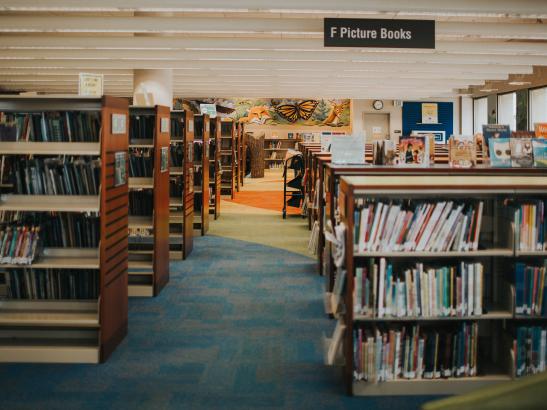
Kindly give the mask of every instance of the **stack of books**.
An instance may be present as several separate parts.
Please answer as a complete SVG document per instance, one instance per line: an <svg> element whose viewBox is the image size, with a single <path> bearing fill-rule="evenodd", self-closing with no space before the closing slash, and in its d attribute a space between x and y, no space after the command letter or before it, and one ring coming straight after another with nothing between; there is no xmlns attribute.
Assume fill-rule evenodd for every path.
<svg viewBox="0 0 547 410"><path fill-rule="evenodd" d="M515 268L515 313L520 315L537 316L547 316L547 281L546 279L547 261L546 259L543 266L529 266L521 262L516 263Z"/></svg>
<svg viewBox="0 0 547 410"><path fill-rule="evenodd" d="M98 284L99 270L72 270L50 269L9 269L0 272L4 276L7 289L7 298L12 299L28 299L32 300L41 299L97 299L99 295Z"/></svg>
<svg viewBox="0 0 547 410"><path fill-rule="evenodd" d="M483 302L484 271L482 263L467 263L461 262L456 266L445 266L437 268L424 268L423 263L417 263L415 268L407 269L402 272L394 272L392 264L387 264L385 259L381 258L377 264L372 258L368 267L356 267L356 273L354 291L354 312L372 317L448 317L453 316L462 317L483 315Z"/></svg>
<svg viewBox="0 0 547 410"><path fill-rule="evenodd" d="M98 195L100 175L100 161L83 158L76 159L72 158L31 158L23 157L14 163L15 171L15 193L25 195Z"/></svg>
<svg viewBox="0 0 547 410"><path fill-rule="evenodd" d="M539 373L546 370L547 340L547 328L538 326L529 327L523 326L519 326L516 330L516 338L513 343L513 355L516 365L516 377Z"/></svg>
<svg viewBox="0 0 547 410"><path fill-rule="evenodd" d="M458 328L441 330L436 329L420 330L420 326L404 327L397 329L355 329L354 334L354 379L372 382L390 381L400 379L432 379L475 376L477 372L478 334L478 323L462 323Z"/></svg>
<svg viewBox="0 0 547 410"><path fill-rule="evenodd" d="M40 226L14 225L0 226L0 263L5 264L31 264L37 255L39 250L40 234Z"/></svg>
<svg viewBox="0 0 547 410"><path fill-rule="evenodd" d="M429 201L415 203L391 202L363 202L357 204L354 217L355 221L354 241L359 252L378 251L388 252L393 251L432 251L436 252L455 251L469 251L478 249L482 218L483 202L471 203L459 203L452 201Z"/></svg>

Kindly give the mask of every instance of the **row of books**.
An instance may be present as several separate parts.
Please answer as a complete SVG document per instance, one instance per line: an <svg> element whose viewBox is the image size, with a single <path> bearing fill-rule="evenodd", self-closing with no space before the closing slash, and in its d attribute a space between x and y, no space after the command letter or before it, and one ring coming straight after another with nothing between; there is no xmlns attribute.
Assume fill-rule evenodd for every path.
<svg viewBox="0 0 547 410"><path fill-rule="evenodd" d="M14 225L0 225L0 263L5 264L31 264L39 252L40 230L40 226Z"/></svg>
<svg viewBox="0 0 547 410"><path fill-rule="evenodd" d="M194 156L194 162L201 162L203 157L203 141L201 140L194 140L193 142Z"/></svg>
<svg viewBox="0 0 547 410"><path fill-rule="evenodd" d="M547 222L545 216L545 201L539 200L517 206L515 214L515 226L518 228L516 242L520 251L540 251L547 250Z"/></svg>
<svg viewBox="0 0 547 410"><path fill-rule="evenodd" d="M129 215L138 216L151 216L153 213L154 205L153 198L153 191L149 190L140 190L136 191L129 191Z"/></svg>
<svg viewBox="0 0 547 410"><path fill-rule="evenodd" d="M531 266L521 262L515 263L515 310L517 314L533 316L547 316L547 282L546 278L547 260L544 260L544 266Z"/></svg>
<svg viewBox="0 0 547 410"><path fill-rule="evenodd" d="M171 168L172 167L181 167L183 166L184 156L184 151L183 146L179 144L180 145L171 145L170 148L170 153L169 158Z"/></svg>
<svg viewBox="0 0 547 410"><path fill-rule="evenodd" d="M35 158L21 157L14 163L15 193L25 195L98 195L99 190L100 172L101 165L100 160L92 160L84 157L78 158Z"/></svg>
<svg viewBox="0 0 547 410"><path fill-rule="evenodd" d="M26 142L30 141L37 142L98 142L99 140L101 125L101 116L100 112L77 112L65 111L63 112L19 113L0 113L0 141Z"/></svg>
<svg viewBox="0 0 547 410"><path fill-rule="evenodd" d="M437 268L424 268L423 263L417 263L415 268L405 270L401 272L395 272L392 264L387 264L385 259L381 258L377 264L372 258L369 266L356 268L354 292L354 312L373 317L445 317L456 316L461 317L483 315L483 300L484 270L482 263L466 263L462 262L456 266L445 266Z"/></svg>
<svg viewBox="0 0 547 410"><path fill-rule="evenodd" d="M488 141L489 147L489 151L490 163L492 167L515 167L519 168L540 167L540 168L547 167L547 140L535 138L513 138L492 138Z"/></svg>
<svg viewBox="0 0 547 410"><path fill-rule="evenodd" d="M455 251L469 251L478 249L483 209L483 202L473 203L459 203L452 201L396 202L368 201L358 200L354 217L355 221L354 242L360 252L373 251L432 251L436 252Z"/></svg>
<svg viewBox="0 0 547 410"><path fill-rule="evenodd" d="M133 115L130 117L129 136L129 140L141 139L154 139L155 135L156 117L153 115Z"/></svg>
<svg viewBox="0 0 547 410"><path fill-rule="evenodd" d="M171 118L170 121L170 133L171 139L183 139L184 137L184 120L181 118Z"/></svg>
<svg viewBox="0 0 547 410"><path fill-rule="evenodd" d="M282 142L280 141L274 142L276 141L270 141L269 144L268 148L271 149L281 149L282 147Z"/></svg>
<svg viewBox="0 0 547 410"><path fill-rule="evenodd" d="M132 148L129 152L129 177L153 177L154 159L154 149L148 149Z"/></svg>
<svg viewBox="0 0 547 410"><path fill-rule="evenodd" d="M547 327L535 326L530 327L524 326L519 326L516 330L516 338L513 342L513 356L515 360L516 370L516 377L539 373L546 370L547 342Z"/></svg>
<svg viewBox="0 0 547 410"><path fill-rule="evenodd" d="M39 216L36 220L40 220L42 242L44 247L63 248L98 248L100 239L100 223L99 216L94 213L89 214L67 213L46 213Z"/></svg>
<svg viewBox="0 0 547 410"><path fill-rule="evenodd" d="M181 176L177 176L174 178L170 179L170 183L169 187L170 197L182 197L183 193L183 177Z"/></svg>
<svg viewBox="0 0 547 410"><path fill-rule="evenodd" d="M99 270L77 270L55 269L9 269L4 271L0 271L4 276L7 287L7 299L44 300L89 299L97 299L99 295Z"/></svg>
<svg viewBox="0 0 547 410"><path fill-rule="evenodd" d="M477 374L478 332L478 323L462 323L459 328L442 330L433 329L421 330L419 325L397 329L355 329L354 334L354 379L370 382L390 381L400 379L428 379L451 378L474 376Z"/></svg>

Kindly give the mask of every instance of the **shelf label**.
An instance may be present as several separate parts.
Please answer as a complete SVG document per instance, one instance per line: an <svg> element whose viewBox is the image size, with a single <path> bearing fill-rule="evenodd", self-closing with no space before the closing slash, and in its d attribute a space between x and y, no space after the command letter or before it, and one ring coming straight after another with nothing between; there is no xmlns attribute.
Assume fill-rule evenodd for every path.
<svg viewBox="0 0 547 410"><path fill-rule="evenodd" d="M170 123L170 119L166 117L162 117L161 119L160 126L160 131L161 133L165 133L169 132Z"/></svg>
<svg viewBox="0 0 547 410"><path fill-rule="evenodd" d="M324 47L367 47L390 48L412 48L435 49L435 20L410 20L388 19L367 19L345 18L324 18Z"/></svg>
<svg viewBox="0 0 547 410"><path fill-rule="evenodd" d="M86 96L101 97L103 94L103 74L79 73L79 81L78 94L81 96Z"/></svg>
<svg viewBox="0 0 547 410"><path fill-rule="evenodd" d="M113 113L112 116L111 120L112 126L112 134L125 134L126 132L126 115L124 114L117 114Z"/></svg>

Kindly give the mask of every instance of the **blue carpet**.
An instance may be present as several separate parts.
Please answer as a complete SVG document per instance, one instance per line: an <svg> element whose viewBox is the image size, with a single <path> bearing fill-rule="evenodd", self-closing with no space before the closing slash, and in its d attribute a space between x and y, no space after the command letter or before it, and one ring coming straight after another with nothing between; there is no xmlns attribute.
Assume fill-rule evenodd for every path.
<svg viewBox="0 0 547 410"><path fill-rule="evenodd" d="M434 397L404 397L352 398L344 395L339 371L322 365L321 335L331 333L335 324L323 314L322 299L323 279L315 275L315 260L282 250L230 239L209 236L196 239L194 252L187 261L171 263L171 281L156 299L130 299L128 336L104 365L0 365L0 409L98 409L102 408L131 409L257 408L312 409L414 409Z"/></svg>

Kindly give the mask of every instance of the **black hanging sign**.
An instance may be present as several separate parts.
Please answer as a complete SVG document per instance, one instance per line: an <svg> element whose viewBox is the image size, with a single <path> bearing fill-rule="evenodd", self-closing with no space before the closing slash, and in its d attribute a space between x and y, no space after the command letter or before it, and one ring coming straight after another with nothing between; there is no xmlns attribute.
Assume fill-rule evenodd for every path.
<svg viewBox="0 0 547 410"><path fill-rule="evenodd" d="M410 48L435 49L435 20L409 20L387 19L363 19L341 18L324 18L324 47L366 47L389 48Z"/></svg>

